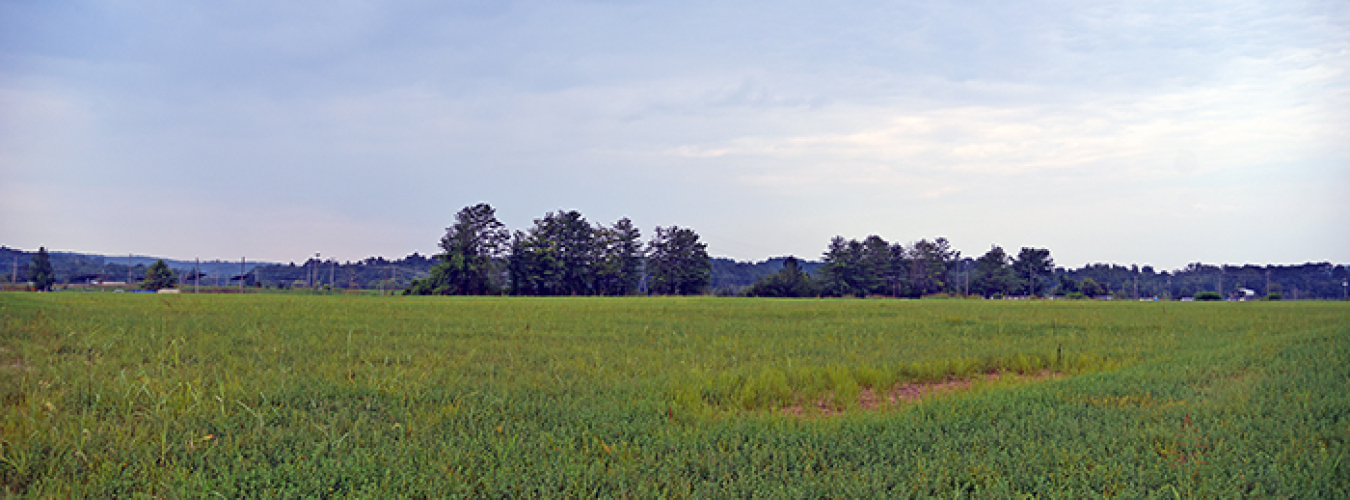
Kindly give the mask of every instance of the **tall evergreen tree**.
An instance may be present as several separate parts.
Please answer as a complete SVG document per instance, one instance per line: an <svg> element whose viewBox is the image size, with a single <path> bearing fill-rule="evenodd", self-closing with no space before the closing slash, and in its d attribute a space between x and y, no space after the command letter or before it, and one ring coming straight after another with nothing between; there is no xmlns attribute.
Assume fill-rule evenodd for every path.
<svg viewBox="0 0 1350 500"><path fill-rule="evenodd" d="M456 221L440 240L440 247L444 252L436 256L441 262L432 268L430 277L414 281L406 292L413 294L473 295L495 293L500 286L499 260L505 249L510 234L495 217L495 210L485 202L462 209L456 216Z"/></svg>
<svg viewBox="0 0 1350 500"><path fill-rule="evenodd" d="M1012 265L1018 280L1021 285L1020 289L1033 296L1043 290L1038 283L1054 274L1054 263L1049 250L1023 247Z"/></svg>
<svg viewBox="0 0 1350 500"><path fill-rule="evenodd" d="M593 293L593 266L596 256L594 230L579 212L573 211L548 212L543 218L535 220L535 226L528 232L517 232L513 240L509 262L509 269L514 293L540 295L587 295Z"/></svg>
<svg viewBox="0 0 1350 500"><path fill-rule="evenodd" d="M639 231L628 218L622 218L612 226L598 228L595 232L597 257L595 263L595 292L602 295L628 295L636 293L641 279L642 265L645 254Z"/></svg>
<svg viewBox="0 0 1350 500"><path fill-rule="evenodd" d="M954 282L948 277L954 265L960 258L960 252L952 249L947 239L940 237L932 241L922 240L911 245L909 249L908 261L910 265L909 279L912 286L911 291L912 295L919 296L942 292L955 291Z"/></svg>
<svg viewBox="0 0 1350 500"><path fill-rule="evenodd" d="M1000 246L993 246L989 251L975 261L975 268L970 291L985 297L989 297L995 294L1009 294L1017 281L1011 265L1011 260Z"/></svg>
<svg viewBox="0 0 1350 500"><path fill-rule="evenodd" d="M825 262L821 269L823 291L828 295L845 296L893 295L894 262L893 247L878 235L871 235L861 242L856 240L844 240L840 235L832 239L823 258Z"/></svg>
<svg viewBox="0 0 1350 500"><path fill-rule="evenodd" d="M894 297L906 296L911 288L909 278L909 262L906 249L898 242L890 246L889 252L890 256L889 267L886 272L885 280L887 288L886 295Z"/></svg>
<svg viewBox="0 0 1350 500"><path fill-rule="evenodd" d="M822 278L821 288L824 294L832 296L847 296L862 295L861 287L864 273L862 258L863 251L862 244L855 240L846 240L841 236L835 236L831 240L823 257L824 263L819 272Z"/></svg>
<svg viewBox="0 0 1350 500"><path fill-rule="evenodd" d="M34 285L34 289L38 291L50 291L55 281L55 276L52 264L48 253L44 247L40 247L38 252L34 256L28 271L28 278Z"/></svg>
<svg viewBox="0 0 1350 500"><path fill-rule="evenodd" d="M711 262L706 250L706 244L699 241L697 233L690 229L673 226L667 228L657 227L656 233L649 244L647 269L650 281L650 289L652 293L666 295L685 295L702 293L711 282Z"/></svg>
<svg viewBox="0 0 1350 500"><path fill-rule="evenodd" d="M891 269L892 258L891 245L879 236L870 234L861 244L860 253L860 272L858 285L862 296L873 295L889 295L889 290L887 277Z"/></svg>

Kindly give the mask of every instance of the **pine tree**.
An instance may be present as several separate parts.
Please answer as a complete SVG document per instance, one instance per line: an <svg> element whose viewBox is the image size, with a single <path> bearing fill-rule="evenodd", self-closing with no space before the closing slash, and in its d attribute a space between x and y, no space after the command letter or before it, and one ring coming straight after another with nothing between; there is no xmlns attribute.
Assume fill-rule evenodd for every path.
<svg viewBox="0 0 1350 500"><path fill-rule="evenodd" d="M40 291L50 291L55 279L53 267L48 253L44 247L40 247L39 251L34 257L31 265L29 269L29 279L34 285L35 290Z"/></svg>
<svg viewBox="0 0 1350 500"><path fill-rule="evenodd" d="M706 250L706 244L699 241L699 236L691 229L672 226L668 228L657 227L655 235L649 244L647 269L649 274L651 292L660 295L689 295L702 293L711 282L711 262Z"/></svg>
<svg viewBox="0 0 1350 500"><path fill-rule="evenodd" d="M150 290L156 290L175 287L176 279L174 272L168 266L163 259L157 261L148 268L146 274L146 278L142 284L142 288Z"/></svg>

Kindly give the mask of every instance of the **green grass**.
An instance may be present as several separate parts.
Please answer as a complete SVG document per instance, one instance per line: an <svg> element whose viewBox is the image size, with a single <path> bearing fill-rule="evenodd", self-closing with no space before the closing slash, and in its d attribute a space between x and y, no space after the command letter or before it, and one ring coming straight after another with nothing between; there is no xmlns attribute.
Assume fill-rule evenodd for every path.
<svg viewBox="0 0 1350 500"><path fill-rule="evenodd" d="M1295 302L1235 303L1127 303L1020 301L781 300L690 298L463 298L271 295L2 294L0 300L0 486L5 495L77 497L374 497L407 496L798 497L959 496L988 497L1342 497L1350 495L1350 304ZM992 372L1060 372L1066 376L1041 382L989 381L967 391L869 410L857 406L861 390ZM825 416L809 407L821 397L843 412ZM780 408L804 403L805 415L786 414Z"/></svg>

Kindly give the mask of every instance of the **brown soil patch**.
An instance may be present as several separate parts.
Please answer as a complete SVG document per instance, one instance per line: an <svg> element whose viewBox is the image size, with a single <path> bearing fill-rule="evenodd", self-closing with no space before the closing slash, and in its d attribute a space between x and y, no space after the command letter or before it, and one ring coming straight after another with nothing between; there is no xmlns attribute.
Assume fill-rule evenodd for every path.
<svg viewBox="0 0 1350 500"><path fill-rule="evenodd" d="M990 372L976 377L946 380L941 382L917 383L904 383L893 386L883 397L873 388L862 388L859 394L857 408L863 410L875 410L881 408L884 401L889 407L919 401L926 398L954 392L970 390L977 380L993 381L1010 376L1015 382L1036 382L1064 378L1063 374L1046 370L1032 374ZM813 410L809 415L829 416L842 413L833 402L833 394L827 394L810 405ZM808 416L807 408L800 404L781 408L782 413L797 416Z"/></svg>

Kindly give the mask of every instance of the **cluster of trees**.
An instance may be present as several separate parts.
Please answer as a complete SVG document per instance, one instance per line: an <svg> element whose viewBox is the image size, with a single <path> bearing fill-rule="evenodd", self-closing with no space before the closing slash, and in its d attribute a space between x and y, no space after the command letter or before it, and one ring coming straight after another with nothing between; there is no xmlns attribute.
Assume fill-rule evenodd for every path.
<svg viewBox="0 0 1350 500"><path fill-rule="evenodd" d="M888 242L879 236L873 235L861 241L836 237L831 240L824 254L823 263L817 268L814 278L803 271L800 263L794 258L788 259L779 273L763 278L745 291L747 296L858 296L916 297L938 293L961 293L956 271L961 261L960 252L953 249L946 238L925 239L906 245Z"/></svg>
<svg viewBox="0 0 1350 500"><path fill-rule="evenodd" d="M439 244L441 252L427 277L413 281L406 290L407 294L474 295L509 293L521 295L629 295L643 293L679 295L703 293L711 282L711 263L704 244L693 230L676 226L656 228L654 237L644 244L639 229L626 217L608 226L589 223L578 211L548 212L527 230L511 232L496 218L494 208L485 203L464 208L456 214L454 224L447 229Z"/></svg>
<svg viewBox="0 0 1350 500"><path fill-rule="evenodd" d="M1008 256L1000 246L994 246L976 261L967 292L987 297L1010 295L1021 295L1032 296L1053 294L1055 288L1044 285L1048 281L1053 282L1055 275L1055 268L1049 249L1023 247L1015 258Z"/></svg>
<svg viewBox="0 0 1350 500"><path fill-rule="evenodd" d="M873 235L861 240L836 237L831 240L813 277L796 258L788 258L778 273L764 277L745 290L744 295L782 297L832 296L853 296L918 297L935 294L976 294L984 296L1046 293L1049 289L1045 283L1053 279L1055 268L1048 249L1023 248L1015 259L997 245L979 259L963 259L946 238L924 239L906 245L888 242L880 236Z"/></svg>
<svg viewBox="0 0 1350 500"><path fill-rule="evenodd" d="M873 235L861 241L836 237L831 240L824 254L824 263L819 270L821 296L860 296L875 295L895 297L915 297L938 293L958 291L952 274L960 258L960 252L953 249L944 237L930 241L925 239L906 246L887 242L879 236Z"/></svg>

